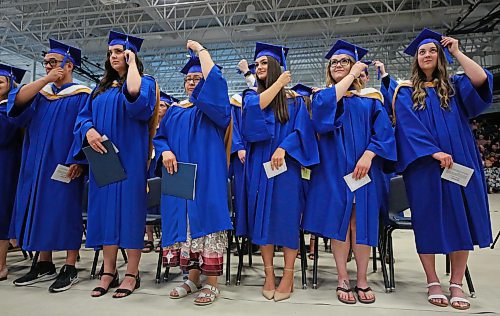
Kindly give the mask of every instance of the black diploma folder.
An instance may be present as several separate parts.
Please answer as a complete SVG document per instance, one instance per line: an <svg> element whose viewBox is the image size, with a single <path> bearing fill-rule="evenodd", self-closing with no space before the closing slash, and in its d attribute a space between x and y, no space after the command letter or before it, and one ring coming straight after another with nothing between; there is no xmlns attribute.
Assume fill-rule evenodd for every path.
<svg viewBox="0 0 500 316"><path fill-rule="evenodd" d="M195 164L178 162L178 172L171 174L173 175L169 174L164 166L162 166L162 194L168 195L191 200L194 200L195 196L195 185L196 179L197 165Z"/></svg>
<svg viewBox="0 0 500 316"><path fill-rule="evenodd" d="M89 163L91 171L98 186L101 187L112 183L121 181L127 178L126 174L112 143L109 139L102 142L108 153L100 154L89 146L83 148L83 150Z"/></svg>

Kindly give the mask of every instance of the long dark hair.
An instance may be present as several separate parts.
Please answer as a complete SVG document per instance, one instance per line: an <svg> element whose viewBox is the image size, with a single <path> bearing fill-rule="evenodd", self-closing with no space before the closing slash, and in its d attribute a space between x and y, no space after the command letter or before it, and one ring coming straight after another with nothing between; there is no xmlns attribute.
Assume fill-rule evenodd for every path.
<svg viewBox="0 0 500 316"><path fill-rule="evenodd" d="M257 85L258 83L257 91L259 94L266 90L273 84L274 84L279 77L282 73L282 71L279 62L275 59L273 57L267 56L267 76L265 82L257 77ZM289 120L289 116L287 100L287 94L284 88L282 88L275 97L272 101L269 106L273 109L275 116L282 124L287 122Z"/></svg>
<svg viewBox="0 0 500 316"><path fill-rule="evenodd" d="M120 87L122 86L127 76L128 72L128 64L126 64L126 72L124 77L120 78L118 73L112 66L110 60L110 54L108 51L107 56L105 63L105 71L103 77L100 81L97 89L92 97L93 98L104 92L111 87L114 81L117 81ZM140 75L143 76L144 67L142 63L137 54L135 58L138 70Z"/></svg>

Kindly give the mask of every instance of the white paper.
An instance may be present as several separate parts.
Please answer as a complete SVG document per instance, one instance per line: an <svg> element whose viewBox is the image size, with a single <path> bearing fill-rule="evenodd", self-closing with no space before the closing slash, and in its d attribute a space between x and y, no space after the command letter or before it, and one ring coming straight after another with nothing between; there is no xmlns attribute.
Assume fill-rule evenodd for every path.
<svg viewBox="0 0 500 316"><path fill-rule="evenodd" d="M67 177L67 173L69 169L69 167L59 164L58 164L52 176L51 175L51 179L62 182L67 183L71 182L71 178Z"/></svg>
<svg viewBox="0 0 500 316"><path fill-rule="evenodd" d="M118 149L113 142L111 142L115 151L115 153L119 153L119 150ZM102 141L104 141L108 140L108 137L106 135L102 135Z"/></svg>
<svg viewBox="0 0 500 316"><path fill-rule="evenodd" d="M466 187L471 177L474 172L474 170L468 167L459 164L454 162L451 168L445 168L441 176L444 179L458 184L462 186Z"/></svg>
<svg viewBox="0 0 500 316"><path fill-rule="evenodd" d="M280 168L272 170L271 167L271 161L264 163L263 164L264 168L268 179L276 176L287 171L286 161L283 161L283 165Z"/></svg>
<svg viewBox="0 0 500 316"><path fill-rule="evenodd" d="M352 177L353 175L353 173L351 173L343 177L346 183L351 191L352 192L356 191L356 190L365 185L371 182L371 180L368 174L364 177L358 180L357 180Z"/></svg>

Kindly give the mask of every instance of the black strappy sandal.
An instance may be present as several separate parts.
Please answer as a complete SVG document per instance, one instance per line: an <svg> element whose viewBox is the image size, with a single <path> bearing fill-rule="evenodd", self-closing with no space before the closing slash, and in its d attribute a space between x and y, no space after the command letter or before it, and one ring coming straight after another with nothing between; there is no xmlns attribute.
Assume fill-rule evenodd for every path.
<svg viewBox="0 0 500 316"><path fill-rule="evenodd" d="M360 288L356 286L355 286L354 290L356 293L358 297L359 302L365 304L371 304L375 302L375 296L371 299L364 299L359 295L359 291L366 293L367 292L371 291L373 292L371 288L370 287L364 288Z"/></svg>
<svg viewBox="0 0 500 316"><path fill-rule="evenodd" d="M133 274L125 274L125 277L130 277L135 279L136 283L134 289L134 290L125 289L121 288L118 288L115 292L112 297L115 298L123 298L128 296L134 292L134 291L140 287L140 277L138 272L137 276ZM117 296L117 294L126 294L122 296Z"/></svg>
<svg viewBox="0 0 500 316"><path fill-rule="evenodd" d="M92 290L94 292L99 292L99 294L97 295L93 295L91 294L92 297L99 297L104 295L108 292L109 288L115 288L119 286L119 276L117 271L115 274L103 272L101 275L101 276L108 275L106 276L111 276L114 278L113 279L110 283L107 289L106 289L102 287L97 287Z"/></svg>
<svg viewBox="0 0 500 316"><path fill-rule="evenodd" d="M339 301L345 304L356 304L357 301L356 300L353 294L353 300L345 299L341 298L341 296L337 294L337 297ZM336 288L336 291L341 291L345 293L352 293L353 291L353 290L349 288L349 289L344 288L339 286L339 287Z"/></svg>

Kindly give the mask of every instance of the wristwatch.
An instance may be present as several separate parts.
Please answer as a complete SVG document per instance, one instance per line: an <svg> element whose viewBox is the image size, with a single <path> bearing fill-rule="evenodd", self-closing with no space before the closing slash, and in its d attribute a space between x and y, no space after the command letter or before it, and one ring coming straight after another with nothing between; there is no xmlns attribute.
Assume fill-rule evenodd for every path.
<svg viewBox="0 0 500 316"><path fill-rule="evenodd" d="M250 70L248 70L245 74L244 72L244 77L247 77L251 75L252 74Z"/></svg>

